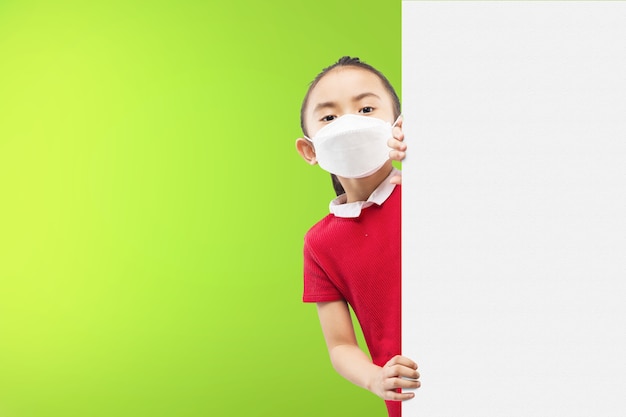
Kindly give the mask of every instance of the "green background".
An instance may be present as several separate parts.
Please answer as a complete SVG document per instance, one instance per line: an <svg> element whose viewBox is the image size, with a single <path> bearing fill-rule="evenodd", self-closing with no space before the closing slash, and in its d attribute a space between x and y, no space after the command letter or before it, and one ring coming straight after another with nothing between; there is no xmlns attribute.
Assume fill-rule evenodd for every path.
<svg viewBox="0 0 626 417"><path fill-rule="evenodd" d="M302 304L302 238L307 229L325 214L333 193L327 173L300 160L293 142L300 135L299 108L309 82L323 68L343 55L359 56L385 73L400 93L400 0L236 1L0 1L0 417L209 416L384 416L384 402L341 378L330 365L314 305Z"/></svg>

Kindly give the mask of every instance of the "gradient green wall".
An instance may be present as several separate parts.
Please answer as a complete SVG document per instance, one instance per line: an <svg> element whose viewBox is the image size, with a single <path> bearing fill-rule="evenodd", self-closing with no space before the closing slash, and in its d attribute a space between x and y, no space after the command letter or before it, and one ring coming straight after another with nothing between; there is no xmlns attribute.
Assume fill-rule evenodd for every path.
<svg viewBox="0 0 626 417"><path fill-rule="evenodd" d="M400 91L400 1L363 0L275 1L0 1L0 417L317 416L384 416L382 400L340 378L330 366L314 305L302 304L302 238L307 229L327 212L327 203L333 196L328 175L300 160L292 143L299 134L299 105L309 82L324 67L343 55L356 55L380 69Z"/></svg>

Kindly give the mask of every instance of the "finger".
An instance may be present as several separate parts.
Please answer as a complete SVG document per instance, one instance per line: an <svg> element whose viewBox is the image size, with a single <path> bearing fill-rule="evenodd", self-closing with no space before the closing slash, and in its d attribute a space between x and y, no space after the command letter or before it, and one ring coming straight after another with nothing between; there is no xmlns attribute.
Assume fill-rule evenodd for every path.
<svg viewBox="0 0 626 417"><path fill-rule="evenodd" d="M386 366L401 365L414 369L418 368L417 364L412 360L411 359L401 355L396 355L390 359L386 364Z"/></svg>
<svg viewBox="0 0 626 417"><path fill-rule="evenodd" d="M414 386L408 387L404 387L402 388L402 392L413 392L420 388L421 386L421 382L419 381L414 381Z"/></svg>
<svg viewBox="0 0 626 417"><path fill-rule="evenodd" d="M398 401L405 401L414 398L415 394L411 392L407 393L401 393L394 391L386 391L384 398L385 400Z"/></svg>
<svg viewBox="0 0 626 417"><path fill-rule="evenodd" d="M417 388L421 386L421 381L419 381L419 373L418 375L417 373L416 378L408 377L400 377L401 380L410 382L413 384L409 387L405 387L408 388Z"/></svg>
<svg viewBox="0 0 626 417"><path fill-rule="evenodd" d="M416 381L420 376L417 370L401 365L394 365L394 366L386 368L383 375L386 378L390 379L397 378Z"/></svg>
<svg viewBox="0 0 626 417"><path fill-rule="evenodd" d="M390 183L393 184L402 184L402 177L399 175L395 176L394 176L390 179Z"/></svg>
<svg viewBox="0 0 626 417"><path fill-rule="evenodd" d="M421 386L421 382L417 380L413 380L401 378L389 378L384 381L383 386L385 390L406 389L416 389Z"/></svg>
<svg viewBox="0 0 626 417"><path fill-rule="evenodd" d="M390 138L387 142L387 146L395 150L404 151L406 150L407 146L404 142L402 142L395 138Z"/></svg>
<svg viewBox="0 0 626 417"><path fill-rule="evenodd" d="M402 127L403 121L403 115L400 115L398 118L397 123L396 121L396 126L401 127Z"/></svg>
<svg viewBox="0 0 626 417"><path fill-rule="evenodd" d="M389 158L396 161L401 161L405 158L406 154L406 153L402 151L397 151L393 150L389 152Z"/></svg>
<svg viewBox="0 0 626 417"><path fill-rule="evenodd" d="M401 128L397 126L393 128L392 132L392 136L397 139L401 141L404 139L404 134Z"/></svg>

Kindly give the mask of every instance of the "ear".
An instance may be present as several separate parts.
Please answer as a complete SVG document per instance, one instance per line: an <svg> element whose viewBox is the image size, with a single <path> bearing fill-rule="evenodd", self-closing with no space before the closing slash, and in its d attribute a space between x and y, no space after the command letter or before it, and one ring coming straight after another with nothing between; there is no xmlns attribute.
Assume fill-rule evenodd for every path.
<svg viewBox="0 0 626 417"><path fill-rule="evenodd" d="M295 143L296 149L305 161L311 165L317 164L317 161L314 148L312 143L308 140L304 138L298 138Z"/></svg>

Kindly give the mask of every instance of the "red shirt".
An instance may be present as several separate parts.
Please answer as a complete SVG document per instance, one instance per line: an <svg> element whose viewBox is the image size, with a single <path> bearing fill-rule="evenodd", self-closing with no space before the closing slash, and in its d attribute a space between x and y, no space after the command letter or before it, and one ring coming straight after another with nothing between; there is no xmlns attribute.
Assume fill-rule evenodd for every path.
<svg viewBox="0 0 626 417"><path fill-rule="evenodd" d="M391 194L382 205L373 205L363 209L357 218L344 218L329 214L309 230L305 236L304 255L304 302L320 302L346 300L355 312L374 364L382 366L394 356L401 353L401 186L396 186ZM387 400L389 416L400 417L401 402Z"/></svg>

